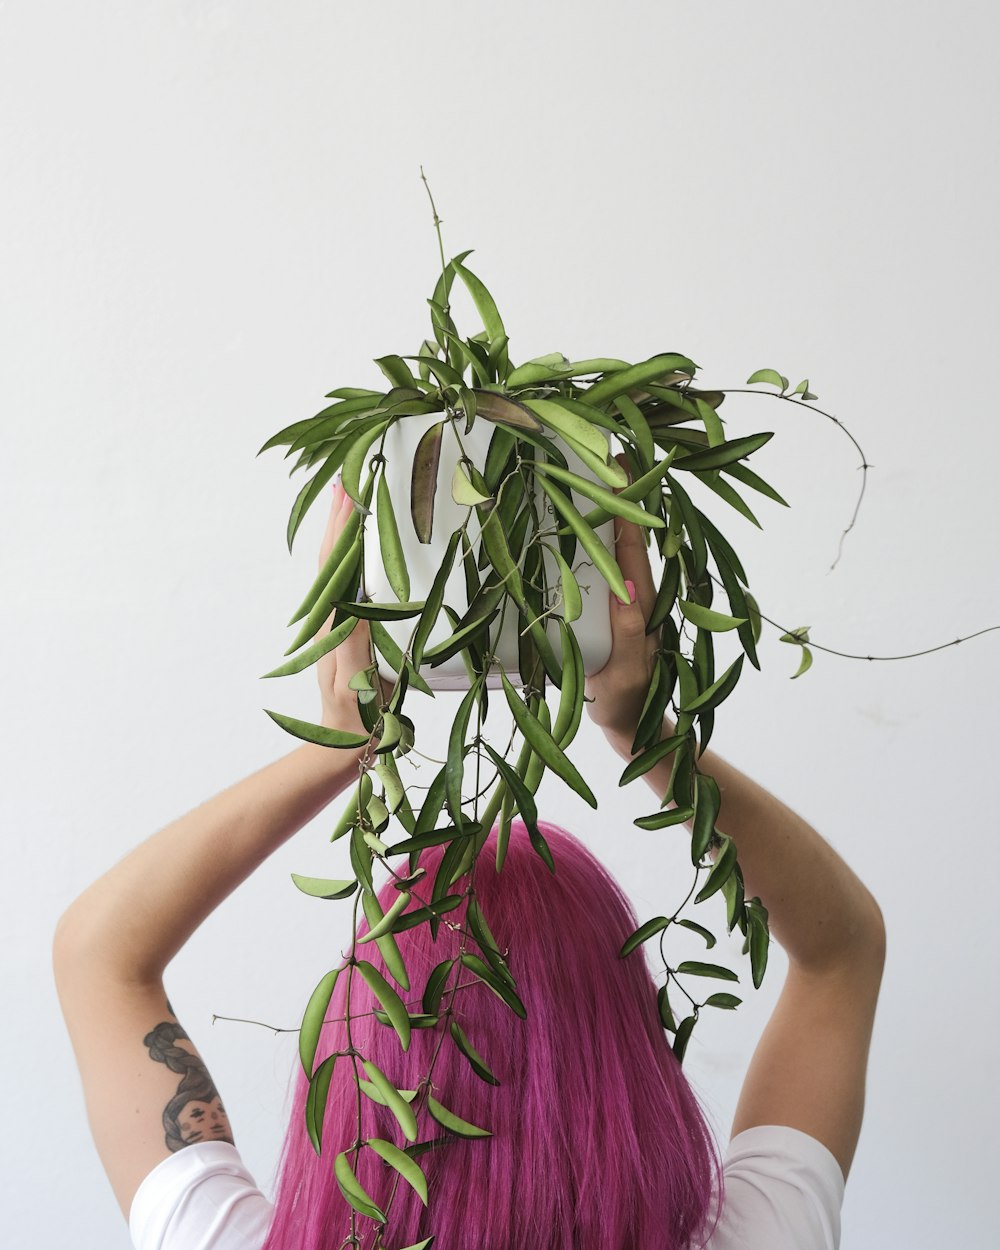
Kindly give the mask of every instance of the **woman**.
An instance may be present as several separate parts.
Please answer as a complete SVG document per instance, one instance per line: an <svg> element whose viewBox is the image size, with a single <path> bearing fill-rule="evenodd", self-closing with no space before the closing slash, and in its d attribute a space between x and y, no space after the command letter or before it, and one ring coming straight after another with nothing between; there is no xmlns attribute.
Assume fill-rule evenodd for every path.
<svg viewBox="0 0 1000 1250"><path fill-rule="evenodd" d="M786 806L709 750L698 763L721 787L719 824L737 845L748 897L759 895L790 964L782 992L749 1065L721 1171L718 1150L657 1018L654 985L639 951L620 961L616 952L637 921L622 893L583 846L555 825L541 823L557 864L554 877L543 868L516 819L502 875L490 871L490 843L476 869L476 894L527 1010L522 1021L472 974L444 1002L500 1085L483 1080L441 1030L415 1029L405 1055L360 976L352 976L352 1045L401 1088L419 1088L441 1040L426 1092L492 1136L470 1140L439 1132L421 1102L419 1141L439 1135L446 1140L418 1157L431 1185L429 1208L365 1147L357 1157L358 1178L376 1203L389 1203L387 1242L396 1248L435 1234L437 1250L653 1250L691 1247L832 1250L839 1245L841 1202L862 1122L865 1072L885 953L884 921L873 896L821 836ZM332 1175L332 1158L357 1140L359 1105L348 1056L335 1061L319 1159L304 1129L305 1076L299 1073L274 1208L245 1173L216 1087L165 998L162 971L202 920L268 856L355 780L360 754L306 743L155 834L91 886L61 917L53 946L57 987L78 1062L96 1145L138 1250L330 1250L350 1243L351 1217ZM626 762L645 694L655 640L644 633L656 592L639 528L616 522L616 555L634 597L628 605L611 596L613 647L607 666L587 681L588 713ZM349 679L369 662L368 629L363 622L317 665L325 725L364 732ZM426 924L403 931L397 939L411 977L410 1010L418 1013L428 971L458 951L465 906L444 917L435 943ZM347 976L340 975L314 1060L348 1048L343 1022ZM405 1144L388 1110L365 1096L360 1101L361 1135ZM324 561L352 506L338 482L320 560ZM644 775L659 799L669 782L669 758ZM379 1246L371 1220L359 1217L357 1246ZM430 879L442 848L430 848L419 858ZM379 893L384 910L397 895L390 880ZM385 971L372 942L363 956Z"/></svg>

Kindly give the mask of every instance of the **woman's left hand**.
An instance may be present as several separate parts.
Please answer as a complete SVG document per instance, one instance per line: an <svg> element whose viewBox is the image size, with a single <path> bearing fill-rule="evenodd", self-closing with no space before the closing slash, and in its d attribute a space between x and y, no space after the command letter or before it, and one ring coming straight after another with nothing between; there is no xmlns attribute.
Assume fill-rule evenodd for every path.
<svg viewBox="0 0 1000 1250"><path fill-rule="evenodd" d="M317 661L317 676L321 694L324 726L367 735L369 731L365 727L358 710L357 693L347 684L359 670L370 667L372 660L369 625L366 620L360 618L347 638ZM319 554L319 568L323 566L350 515L354 503L346 493L338 476L334 486L329 520ZM335 612L330 614L315 636L318 641L330 634ZM380 705L388 700L392 689L379 677Z"/></svg>

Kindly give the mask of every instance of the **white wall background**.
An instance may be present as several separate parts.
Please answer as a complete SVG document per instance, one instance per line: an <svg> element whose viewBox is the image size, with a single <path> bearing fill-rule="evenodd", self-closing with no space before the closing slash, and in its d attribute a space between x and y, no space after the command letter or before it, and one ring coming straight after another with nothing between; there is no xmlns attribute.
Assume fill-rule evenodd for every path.
<svg viewBox="0 0 1000 1250"><path fill-rule="evenodd" d="M829 572L862 482L857 451L831 422L771 400L732 395L725 405L729 434L776 431L752 462L791 502L790 512L753 495L763 534L712 497L703 503L743 555L763 613L837 651L886 657L922 650L1000 623L995 561L997 428L993 398L998 323L996 6L907 3L390 3L5 0L0 21L3 656L3 1067L6 1115L0 1155L6 1244L110 1250L129 1241L91 1142L48 967L51 930L71 899L143 837L294 746L261 708L313 718L314 673L261 685L289 642L284 624L312 577L325 516L311 513L289 558L283 530L300 478L259 445L285 423L312 415L333 386L379 384L374 356L418 350L438 259L420 163L438 199L448 254L475 247L470 263L497 296L517 361L550 350L641 358L663 349L692 354L704 384L735 387L763 365L805 378L876 466L838 566ZM993 783L998 632L912 660L870 663L819 652L809 675L791 684L799 655L765 625L761 659L720 713L713 746L812 821L875 891L888 921L889 955L872 1051L865 1126L846 1193L843 1244L848 1250L989 1245L996 1147L994 896L998 861ZM345 941L347 908L312 905L290 886L289 871L335 872L325 817L303 830L208 921L170 968L167 989L228 1100L241 1152L266 1189L276 1158L295 1037L212 1019L213 1012L294 1027L305 996ZM646 918L688 889L683 832L635 830L652 797L641 783L617 790L620 765L586 723L574 751L603 803L596 813L549 776L541 808L599 850ZM748 1058L778 994L785 962L779 949L757 995L734 943L728 953L748 995L739 1012L703 1015L687 1067L724 1139ZM440 756L445 716L420 722L418 746ZM704 919L722 930L720 898Z"/></svg>

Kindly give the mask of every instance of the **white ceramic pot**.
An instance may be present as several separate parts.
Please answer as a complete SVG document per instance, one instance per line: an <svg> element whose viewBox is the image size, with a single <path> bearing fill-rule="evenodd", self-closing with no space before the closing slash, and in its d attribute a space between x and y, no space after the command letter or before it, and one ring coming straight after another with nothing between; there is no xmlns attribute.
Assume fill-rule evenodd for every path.
<svg viewBox="0 0 1000 1250"><path fill-rule="evenodd" d="M470 507L457 504L451 496L452 475L462 452L452 422L444 424L430 544L419 543L410 514L411 473L418 442L428 428L443 418L441 413L404 416L387 429L382 450L388 463L383 466L409 575L411 601L424 600L439 569L451 534L464 523ZM597 672L606 664L611 651L610 589L579 543L573 569L580 584L583 606L581 615L571 626L581 647L586 674ZM397 603L382 562L373 497L372 513L365 526L363 594L378 602ZM512 683L520 685L516 612L509 609L493 622L490 636L498 660ZM469 688L468 674L460 653L434 667L422 666L421 675L433 689L460 690ZM464 416L459 419L461 443L477 468L482 471L495 425L483 418L476 419L467 435ZM444 602L461 617L469 607L460 548L445 586ZM417 619L382 622L401 650L407 647ZM430 633L426 649L446 640L453 631L448 615L442 610ZM558 443L571 471L591 481L597 478L566 444ZM549 549L542 547L546 586L559 591L558 568ZM558 661L562 662L561 634L556 620L546 616L544 624ZM613 520L608 520L594 531L613 555L614 545ZM468 531L476 557L480 549L478 512L473 508ZM593 508L593 501L559 484L582 514ZM535 478L534 494L540 513L553 510ZM391 682L398 676L384 658L379 656L381 675ZM500 687L500 674L494 669L487 677L488 688ZM513 553L520 567L520 552Z"/></svg>

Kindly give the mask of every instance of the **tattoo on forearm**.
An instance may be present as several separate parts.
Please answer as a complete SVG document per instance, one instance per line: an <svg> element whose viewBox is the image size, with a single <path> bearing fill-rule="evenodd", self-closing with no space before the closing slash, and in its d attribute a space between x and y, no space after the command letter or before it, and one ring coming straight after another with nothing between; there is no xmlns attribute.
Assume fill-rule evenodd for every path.
<svg viewBox="0 0 1000 1250"><path fill-rule="evenodd" d="M175 1044L180 1039L191 1040L177 1021L163 1021L143 1039L153 1061L164 1063L171 1070L182 1075L177 1091L164 1110L163 1121L166 1147L175 1152L198 1141L220 1140L234 1144L228 1117L213 1081L202 1059L188 1050Z"/></svg>

